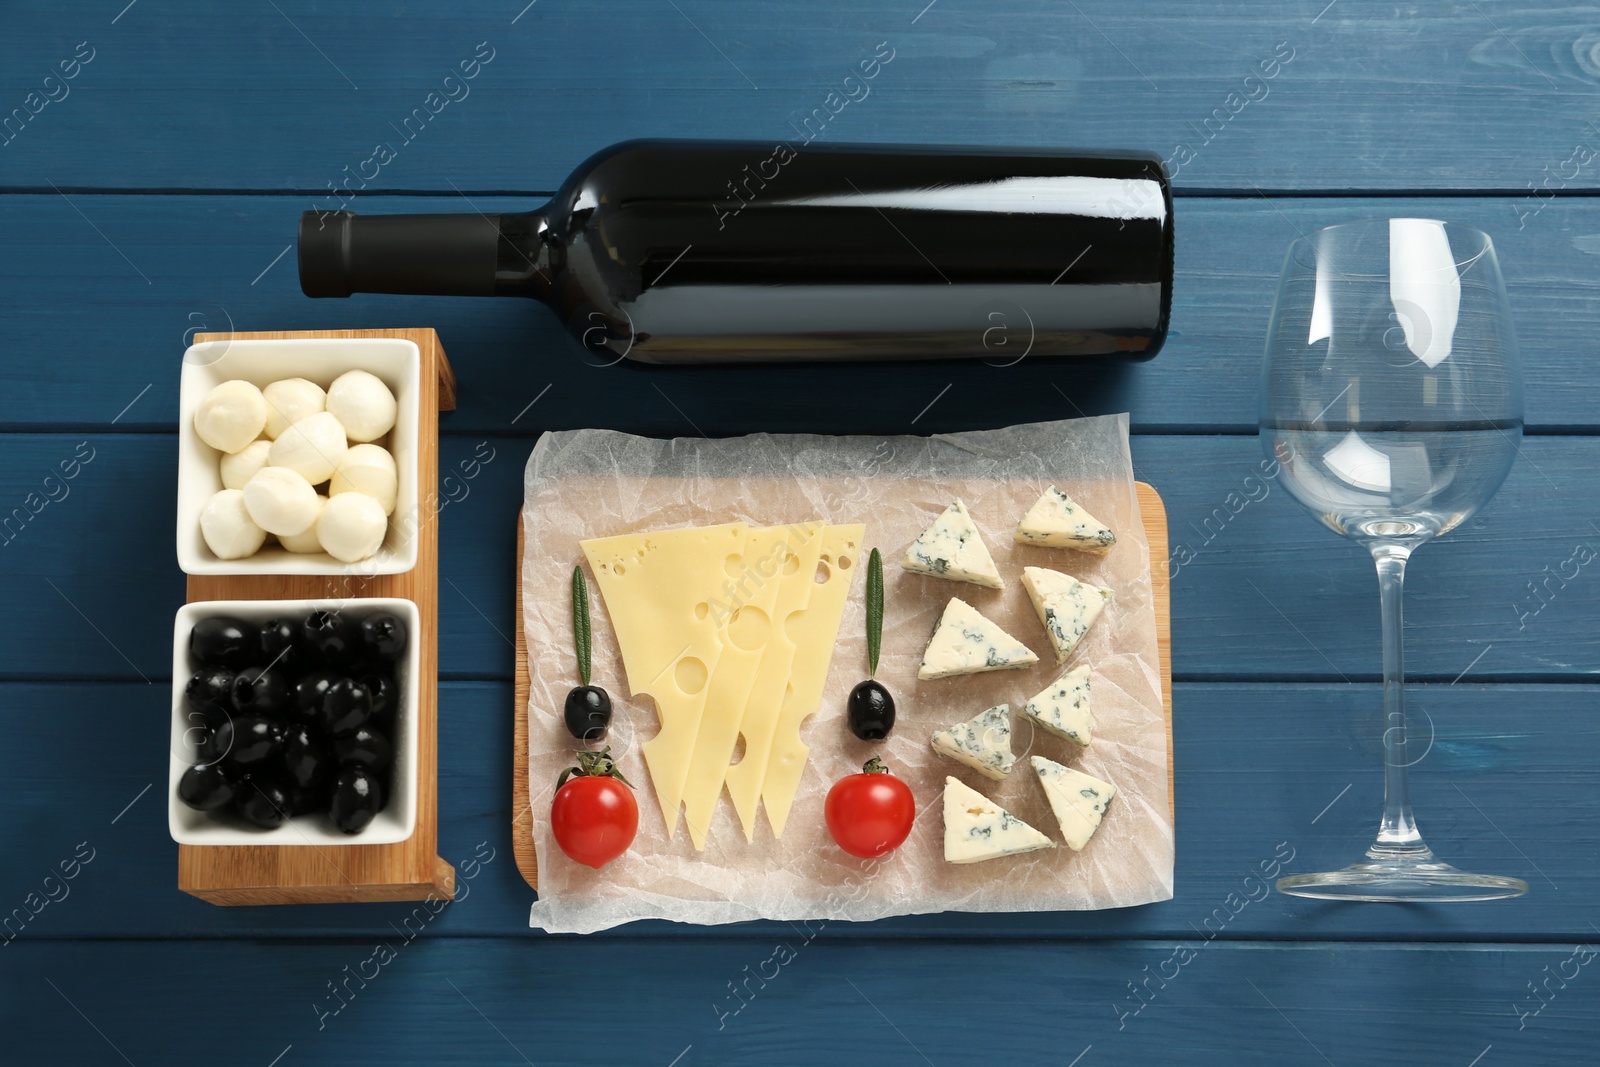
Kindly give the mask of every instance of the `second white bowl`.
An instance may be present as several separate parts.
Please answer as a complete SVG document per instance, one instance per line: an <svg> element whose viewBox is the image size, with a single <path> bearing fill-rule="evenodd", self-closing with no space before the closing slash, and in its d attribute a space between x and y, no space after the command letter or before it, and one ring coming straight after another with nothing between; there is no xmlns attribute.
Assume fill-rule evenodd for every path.
<svg viewBox="0 0 1600 1067"><path fill-rule="evenodd" d="M168 797L169 832L180 845L364 845L402 842L414 833L418 794L418 719L421 633L420 613L415 603L403 598L356 598L330 601L290 600L206 601L187 604L179 608L175 619ZM355 620L377 612L391 612L403 619L409 630L406 650L398 666L400 702L396 717L388 802L363 832L351 836L340 832L325 815L296 816L274 830L255 829L190 808L177 798L178 778L196 761L188 733L192 725L185 701L185 685L198 666L189 653L190 632L198 620L223 614L256 624L275 618L302 619L314 610L337 612Z"/></svg>

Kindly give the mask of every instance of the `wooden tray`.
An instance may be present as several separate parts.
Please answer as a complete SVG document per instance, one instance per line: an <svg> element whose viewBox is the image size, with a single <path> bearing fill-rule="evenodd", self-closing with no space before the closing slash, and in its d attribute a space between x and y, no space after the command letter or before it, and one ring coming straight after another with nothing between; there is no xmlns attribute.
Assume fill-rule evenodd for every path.
<svg viewBox="0 0 1600 1067"><path fill-rule="evenodd" d="M401 338L416 342L421 354L418 438L418 564L408 573L351 579L337 575L242 575L188 576L187 602L233 599L342 599L348 597L404 597L417 603L422 621L420 670L418 677L418 799L415 831L408 840L387 845L295 846L179 846L178 888L217 905L365 902L422 899L454 899L455 868L437 856L437 639L438 571L437 487L438 479L438 411L455 408L455 378L433 328L198 334L194 341L326 338Z"/></svg>
<svg viewBox="0 0 1600 1067"><path fill-rule="evenodd" d="M517 618L515 643L516 655L514 691L513 850L517 867L531 888L537 889L537 858L533 835L528 773L528 704L531 687L531 677L522 620L522 587L523 528L520 508L517 516L516 591ZM1151 578L1161 670L1163 712L1166 720L1168 759L1169 813L1175 814L1172 721L1169 553L1167 521L1164 503L1154 487L1140 481L1136 487L1151 558Z"/></svg>

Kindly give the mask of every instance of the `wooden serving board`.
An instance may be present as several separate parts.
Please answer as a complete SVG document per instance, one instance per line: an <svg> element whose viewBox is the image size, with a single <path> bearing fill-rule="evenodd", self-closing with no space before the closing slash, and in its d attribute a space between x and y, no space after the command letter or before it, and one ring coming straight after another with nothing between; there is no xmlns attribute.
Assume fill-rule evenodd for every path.
<svg viewBox="0 0 1600 1067"><path fill-rule="evenodd" d="M391 844L323 846L179 846L178 883L180 890L219 905L367 902L421 899L454 899L455 868L437 856L437 799L438 411L455 408L455 378L435 331L430 328L198 334L194 341L327 338L400 338L416 342L421 355L418 436L418 562L412 572L352 578L339 575L190 575L187 586L187 602L233 599L344 599L350 597L400 597L416 602L422 622L420 667L418 675L418 794L415 832L407 840Z"/></svg>
<svg viewBox="0 0 1600 1067"><path fill-rule="evenodd" d="M517 518L516 589L517 619L515 645L516 651L514 694L513 850L517 867L531 888L538 889L536 849L532 833L533 818L528 777L528 705L531 688L531 674L522 621L522 582L523 528L520 507ZM1173 763L1170 600L1168 533L1165 505L1155 488L1141 481L1135 485L1150 552L1152 593L1156 618L1164 717L1166 721L1168 760L1169 813L1175 813Z"/></svg>

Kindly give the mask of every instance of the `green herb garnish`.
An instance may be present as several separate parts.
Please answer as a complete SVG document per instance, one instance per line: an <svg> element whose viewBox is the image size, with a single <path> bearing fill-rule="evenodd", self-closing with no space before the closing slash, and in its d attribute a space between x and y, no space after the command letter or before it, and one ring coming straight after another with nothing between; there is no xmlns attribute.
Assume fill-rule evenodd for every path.
<svg viewBox="0 0 1600 1067"><path fill-rule="evenodd" d="M572 600L574 637L579 670L583 686L589 686L591 676L591 628L586 580L580 567L575 567L572 580Z"/></svg>
<svg viewBox="0 0 1600 1067"><path fill-rule="evenodd" d="M875 546L869 556L865 599L869 670L869 677L875 675L880 653L884 602L883 578L881 555Z"/></svg>

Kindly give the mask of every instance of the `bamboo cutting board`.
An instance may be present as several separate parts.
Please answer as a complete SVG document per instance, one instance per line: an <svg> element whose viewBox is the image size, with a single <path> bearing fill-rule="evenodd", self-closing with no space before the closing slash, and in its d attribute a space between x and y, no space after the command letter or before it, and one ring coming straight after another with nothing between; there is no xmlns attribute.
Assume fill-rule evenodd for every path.
<svg viewBox="0 0 1600 1067"><path fill-rule="evenodd" d="M350 597L400 597L416 602L422 621L420 668L418 678L418 795L415 831L408 840L387 845L293 846L179 846L178 885L181 890L218 905L366 902L454 898L455 869L437 855L437 782L438 412L455 408L455 379L436 332L430 328L290 332L202 333L194 341L325 338L401 338L416 342L421 355L418 433L418 563L408 573L350 578L338 575L189 575L187 602L233 599L342 599Z"/></svg>
<svg viewBox="0 0 1600 1067"><path fill-rule="evenodd" d="M517 518L516 590L517 615L514 696L513 850L517 866L530 887L537 889L537 857L532 831L534 814L531 809L528 773L528 707L531 685L530 665L522 622L522 582L523 528L520 509ZM1170 610L1170 584L1168 566L1168 535L1166 513L1162 498L1152 486L1139 481L1136 488L1150 553L1151 577L1161 671L1162 695L1167 737L1169 811L1175 811L1173 768Z"/></svg>

